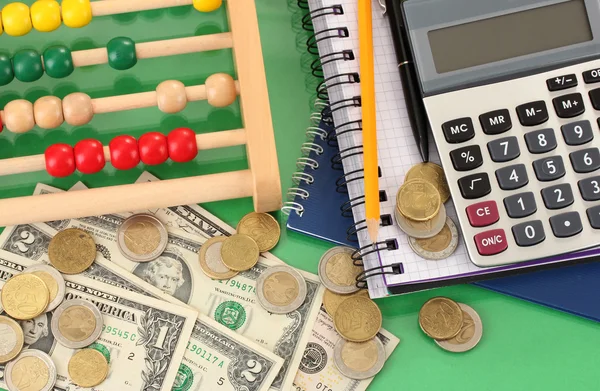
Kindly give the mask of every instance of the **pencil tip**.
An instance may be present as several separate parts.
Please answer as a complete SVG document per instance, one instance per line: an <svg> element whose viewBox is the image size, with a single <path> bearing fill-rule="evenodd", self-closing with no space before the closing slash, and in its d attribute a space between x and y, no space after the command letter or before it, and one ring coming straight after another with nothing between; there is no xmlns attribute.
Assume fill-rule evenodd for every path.
<svg viewBox="0 0 600 391"><path fill-rule="evenodd" d="M379 225L379 220L377 219L367 219L366 221L367 229L371 240L374 244L377 241Z"/></svg>

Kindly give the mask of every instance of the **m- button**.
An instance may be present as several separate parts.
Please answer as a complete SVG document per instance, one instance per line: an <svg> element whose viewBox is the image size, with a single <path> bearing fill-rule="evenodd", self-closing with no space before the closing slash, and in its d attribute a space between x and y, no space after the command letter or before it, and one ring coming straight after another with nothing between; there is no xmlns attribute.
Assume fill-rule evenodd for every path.
<svg viewBox="0 0 600 391"><path fill-rule="evenodd" d="M487 231L475 235L474 239L476 244L477 249L480 255L486 256L498 254L507 249L508 245L506 238L505 231L502 229L495 229Z"/></svg>
<svg viewBox="0 0 600 391"><path fill-rule="evenodd" d="M475 204L471 205L466 208L466 212L469 219L470 224L474 227L484 227L493 224L499 220L499 214L496 202L494 201L485 201Z"/></svg>
<svg viewBox="0 0 600 391"><path fill-rule="evenodd" d="M548 121L549 117L545 101L537 101L528 103L518 106L516 109L520 123L524 126L533 126L541 124Z"/></svg>

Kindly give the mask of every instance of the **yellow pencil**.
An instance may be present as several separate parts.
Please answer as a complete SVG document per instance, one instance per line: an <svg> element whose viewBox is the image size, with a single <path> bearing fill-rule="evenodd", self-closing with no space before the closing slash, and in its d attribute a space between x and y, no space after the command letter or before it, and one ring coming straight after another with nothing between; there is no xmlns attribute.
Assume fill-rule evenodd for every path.
<svg viewBox="0 0 600 391"><path fill-rule="evenodd" d="M364 179L367 229L372 242L377 242L380 214L378 172L375 92L372 20L372 9L371 0L358 0L358 16L359 44L362 111L364 175Z"/></svg>

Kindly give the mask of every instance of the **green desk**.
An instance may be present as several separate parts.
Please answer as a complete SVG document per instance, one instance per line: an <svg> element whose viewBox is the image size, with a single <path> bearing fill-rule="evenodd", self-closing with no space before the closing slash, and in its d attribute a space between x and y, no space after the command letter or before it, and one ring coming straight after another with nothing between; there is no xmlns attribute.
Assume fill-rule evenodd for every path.
<svg viewBox="0 0 600 391"><path fill-rule="evenodd" d="M600 334L595 323L471 286L455 286L378 301L384 316L384 327L399 337L401 343L370 387L370 391L399 390L597 390L600 386L600 377L597 365L600 360ZM291 184L291 178L307 126L316 83L307 76L310 63L305 53L305 36L299 27L299 15L292 0L256 0L257 4L281 174L283 193ZM213 52L141 61L129 71L117 72L105 65L76 70L69 78L57 80L44 76L38 82L26 84L16 81L0 89L0 108L13 99L23 97L32 101L41 96L52 94L62 97L72 91L83 91L94 97L153 90L158 83L166 79L179 79L187 85L202 84L208 75L219 71L231 72L233 68L230 53ZM52 131L37 129L22 135L0 132L0 158L42 153L48 145L58 142L74 143L84 138L94 137L106 144L114 137L125 132L137 136L152 130L167 132L178 126L188 126L198 132L238 128L241 124L238 107L213 109L203 102L194 102L179 114L165 116L155 108L99 115L88 125L73 129L67 125ZM226 31L226 14L221 11L200 17L187 6L173 9L99 18L83 29L73 30L63 27L51 34L31 33L23 37L0 36L1 48L11 54L22 47L42 50L52 44L65 44L73 50L104 46L113 37L121 35L144 41ZM484 336L478 347L464 355L444 352L420 331L417 320L418 309L427 299L437 295L445 295L470 305L478 311L484 323ZM121 172L108 168L98 174L55 179L42 172L0 178L0 197L8 197L31 194L38 181L66 189L79 180L91 187L133 182L144 168ZM162 179L246 168L245 151L238 147L204 152L193 162L182 164L171 163L145 168ZM281 241L273 252L291 265L316 273L319 258L331 245L283 229ZM233 226L253 207L250 198L202 205ZM285 227L285 216L277 213L281 225Z"/></svg>

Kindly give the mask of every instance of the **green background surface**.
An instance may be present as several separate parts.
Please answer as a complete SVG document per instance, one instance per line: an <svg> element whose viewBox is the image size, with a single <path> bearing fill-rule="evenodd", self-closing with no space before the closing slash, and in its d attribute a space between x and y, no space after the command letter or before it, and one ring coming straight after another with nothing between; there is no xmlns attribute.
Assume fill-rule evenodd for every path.
<svg viewBox="0 0 600 391"><path fill-rule="evenodd" d="M402 340L382 371L371 384L369 391L399 390L600 390L600 334L596 323L468 285L461 285L377 301L384 316L384 327ZM292 185L291 178L309 120L316 82L307 72L311 58L304 52L306 35L299 27L300 15L293 0L256 0L277 145L283 193ZM202 84L207 76L218 71L233 72L232 58L228 50L141 61L129 71L115 71L105 65L78 69L67 79L55 80L46 76L34 83L26 84L16 81L0 89L0 108L13 99L21 97L32 101L41 96L51 94L61 97L73 91L82 91L96 97L153 90L158 83L167 79L179 79L187 85ZM212 109L204 102L190 103L182 113L166 116L154 108L99 115L88 125L76 128L65 126L51 132L38 129L18 136L6 131L0 134L0 158L43 153L46 147L57 142L74 143L84 138L94 137L106 144L118 134L128 133L136 136L154 129L165 133L178 126L189 126L197 132L231 129L241 126L238 106L222 109ZM45 34L33 32L23 37L0 36L0 49L11 55L20 48L43 49L53 44L64 44L74 50L105 46L111 38L121 35L130 37L139 42L226 31L227 23L224 9L209 15L199 15L188 6L171 9L97 18L87 27L77 30L62 27L56 32ZM38 181L66 189L79 180L92 187L134 182L144 168L163 179L247 168L244 147L202 152L194 162L179 164L172 163L120 172L108 167L101 173L85 176L75 175L61 179L52 179L44 172L0 177L0 196L7 197L31 194ZM469 353L455 354L444 351L419 330L417 315L420 307L429 297L444 295L469 305L479 312L484 324L484 335L479 345ZM329 248L330 244L282 229L281 241L272 252L291 265L315 273L320 256ZM253 208L250 198L202 205L233 226ZM281 224L285 227L285 215L275 213Z"/></svg>

